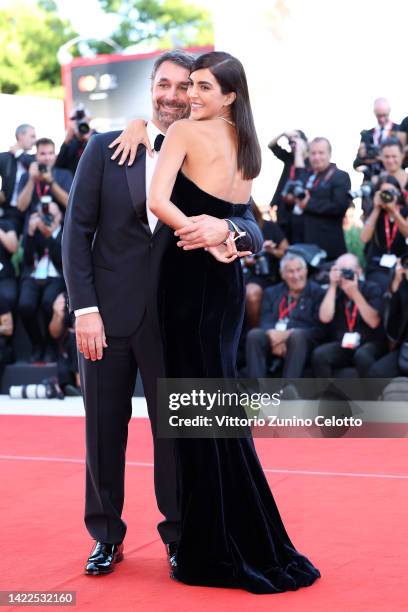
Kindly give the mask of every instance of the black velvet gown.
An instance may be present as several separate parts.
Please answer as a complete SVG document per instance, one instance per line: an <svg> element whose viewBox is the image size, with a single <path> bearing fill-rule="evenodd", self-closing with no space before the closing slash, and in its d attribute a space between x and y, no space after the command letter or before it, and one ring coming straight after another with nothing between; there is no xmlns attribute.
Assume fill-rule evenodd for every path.
<svg viewBox="0 0 408 612"><path fill-rule="evenodd" d="M242 588L254 593L277 593L311 585L321 574L308 559L296 551L287 534L255 450L251 436L227 439L177 439L177 450L181 481L182 534L177 554L177 568L173 577L187 584L209 586ZM203 249L187 252L177 247L176 240L164 259L162 274L162 318L168 378L234 378L236 374L236 354L244 312L244 285L240 261L227 264L219 262ZM188 216L205 213L220 218L243 215L249 204L231 204L205 192L179 171L172 200Z"/></svg>

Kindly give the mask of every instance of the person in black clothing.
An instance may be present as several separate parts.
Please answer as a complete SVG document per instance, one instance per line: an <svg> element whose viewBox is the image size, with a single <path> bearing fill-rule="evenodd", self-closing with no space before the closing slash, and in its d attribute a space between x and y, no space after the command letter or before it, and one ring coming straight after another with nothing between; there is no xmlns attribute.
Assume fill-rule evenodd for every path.
<svg viewBox="0 0 408 612"><path fill-rule="evenodd" d="M370 366L387 351L387 344L381 324L381 316L383 308L383 303L380 288L374 283L359 280L362 273L357 257L351 254L345 254L339 258L330 270L330 285L320 306L319 317L322 324L329 324L330 342L323 344L314 350L312 357L313 370L316 377L327 378L333 377L335 369L351 366L355 366L360 377L367 377Z"/></svg>
<svg viewBox="0 0 408 612"><path fill-rule="evenodd" d="M27 229L23 239L24 256L21 286L18 308L19 313L33 347L31 362L41 361L44 356L48 332L48 325L52 317L54 300L65 288L62 272L61 240L62 236L62 214L56 203L52 202L49 205L49 214L47 218L40 212L33 213L30 217ZM37 316L40 311L42 315L45 333L41 330Z"/></svg>
<svg viewBox="0 0 408 612"><path fill-rule="evenodd" d="M12 222L18 236L23 228L23 223L24 217L20 212L17 207L18 187L21 176L26 172L30 164L35 158L26 152L33 148L36 138L34 128L27 124L22 124L16 128L16 143L11 147L9 151L0 153L0 176L1 180L0 199L0 217Z"/></svg>
<svg viewBox="0 0 408 612"><path fill-rule="evenodd" d="M11 221L0 218L0 310L4 313L8 312L13 313L17 302L17 294L18 290L15 270L11 260L12 255L17 251L19 245L15 226Z"/></svg>
<svg viewBox="0 0 408 612"><path fill-rule="evenodd" d="M80 385L75 330L75 318L74 314L69 312L66 293L60 293L55 300L53 306L53 314L48 329L51 337L55 339L58 343L57 371L58 375L58 383L64 394L64 395L77 396L81 394L80 389Z"/></svg>
<svg viewBox="0 0 408 612"><path fill-rule="evenodd" d="M344 216L349 206L350 200L348 193L351 186L350 177L346 172L337 168L336 164L330 162L331 154L331 143L325 138L319 137L311 141L309 158L310 162L310 169L305 168L300 160L296 162L296 178L302 181L306 188L306 195L301 198L296 198L294 212L303 216L303 236L294 237L294 242L301 242L309 244L315 244L326 251L328 260L334 260L347 250L342 225Z"/></svg>
<svg viewBox="0 0 408 612"><path fill-rule="evenodd" d="M295 157L300 155L306 167L308 166L308 146L306 134L301 130L294 130L291 132L287 132L280 134L271 140L268 146L276 157L284 163L284 167L275 192L271 202L271 206L277 206L277 221L289 242L292 242L292 225L291 220L294 200L292 195L282 196L282 192L288 180L294 180L295 176ZM278 142L283 137L287 138L290 148L290 152L279 145Z"/></svg>
<svg viewBox="0 0 408 612"><path fill-rule="evenodd" d="M390 288L390 292L386 297L387 301L385 323L385 330L393 346L392 350L386 354L373 364L369 371L368 376L375 378L392 378L402 376L408 376L408 371L405 366L402 370L401 355L401 345L408 342L408 252L406 252L403 257L398 259L394 271L394 276Z"/></svg>
<svg viewBox="0 0 408 612"><path fill-rule="evenodd" d="M404 202L399 182L394 176L384 175L378 183L373 202L373 209L366 221L361 233L361 240L368 245L366 258L367 262L366 269L366 276L368 280L376 282L385 293L390 281L390 270L395 266L397 258L405 252L408 235L408 208Z"/></svg>
<svg viewBox="0 0 408 612"><path fill-rule="evenodd" d="M55 162L56 158L54 142L50 139L46 138L41 138L36 142L37 148L36 161L31 164L28 171L21 177L19 185L19 193L17 201L17 207L21 212L28 216L36 211L41 198L45 195L52 196L53 200L58 204L64 214L68 201L68 196L73 178L71 172L59 168L55 168Z"/></svg>
<svg viewBox="0 0 408 612"><path fill-rule="evenodd" d="M244 269L246 289L246 314L249 327L257 327L259 320L263 290L267 287L277 283L280 279L279 270L279 261L283 256L289 245L279 225L271 220L264 220L258 207L254 204L253 209L254 215L261 230L264 240L261 252L254 256L246 257L244 261Z"/></svg>
<svg viewBox="0 0 408 612"><path fill-rule="evenodd" d="M378 175L383 169L380 152L380 147L385 140L397 135L400 126L389 119L391 110L389 102L384 98L379 98L374 101L374 114L377 120L376 127L361 132L361 140L356 158L353 164L353 168L358 171L364 173L365 179L370 179L374 176Z"/></svg>
<svg viewBox="0 0 408 612"><path fill-rule="evenodd" d="M307 279L307 264L299 255L287 254L280 260L282 282L265 290L263 295L260 327L250 330L247 337L246 352L247 373L250 378L263 378L267 376L273 356L278 359L273 362L275 371L283 365L282 377L287 378L298 378L303 376L304 369L311 352L316 343L324 337L324 330L318 319L319 306L324 294L323 289L316 283Z"/></svg>
<svg viewBox="0 0 408 612"><path fill-rule="evenodd" d="M403 167L406 168L408 167L408 115L402 121L399 127L398 136L401 143L403 147L404 152L404 156Z"/></svg>
<svg viewBox="0 0 408 612"><path fill-rule="evenodd" d="M400 141L396 137L385 140L381 146L381 157L384 170L384 174L392 176L398 181L406 203L408 203L407 194L408 196L408 176L406 172L403 168L403 160L404 158L403 147ZM374 185L376 185L379 179L377 179ZM381 178L383 173L381 173L380 178Z"/></svg>
<svg viewBox="0 0 408 612"><path fill-rule="evenodd" d="M56 160L56 167L69 170L74 176L80 159L91 136L97 132L89 127L90 118L87 112L81 107L77 107L71 114L69 123L65 138Z"/></svg>

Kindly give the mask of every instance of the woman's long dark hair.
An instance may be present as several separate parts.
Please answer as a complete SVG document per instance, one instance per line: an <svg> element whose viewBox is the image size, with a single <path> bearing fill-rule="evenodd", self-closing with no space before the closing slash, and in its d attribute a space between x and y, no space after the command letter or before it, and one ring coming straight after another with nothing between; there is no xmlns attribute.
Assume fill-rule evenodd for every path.
<svg viewBox="0 0 408 612"><path fill-rule="evenodd" d="M239 60L227 53L215 51L203 54L197 58L192 67L191 72L202 69L209 69L219 84L224 95L235 91L236 99L231 105L231 115L236 127L238 144L237 161L238 170L240 170L244 179L249 180L258 176L261 168L261 151L256 132L252 113L246 77L243 66Z"/></svg>

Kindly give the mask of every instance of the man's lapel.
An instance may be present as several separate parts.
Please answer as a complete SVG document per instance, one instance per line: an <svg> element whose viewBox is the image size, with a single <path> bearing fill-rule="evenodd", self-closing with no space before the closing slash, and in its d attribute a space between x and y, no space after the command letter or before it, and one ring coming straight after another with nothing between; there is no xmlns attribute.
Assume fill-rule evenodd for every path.
<svg viewBox="0 0 408 612"><path fill-rule="evenodd" d="M145 147L139 145L137 152L136 158L131 167L126 164L126 176L133 207L140 222L144 229L151 235L151 232L148 224L146 212L146 170L145 161L146 151Z"/></svg>

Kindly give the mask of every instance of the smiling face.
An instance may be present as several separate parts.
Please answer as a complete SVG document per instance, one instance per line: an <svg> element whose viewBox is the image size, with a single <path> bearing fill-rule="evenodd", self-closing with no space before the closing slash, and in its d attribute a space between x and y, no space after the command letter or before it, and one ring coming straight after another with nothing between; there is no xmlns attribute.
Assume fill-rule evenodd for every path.
<svg viewBox="0 0 408 612"><path fill-rule="evenodd" d="M188 117L190 112L189 99L187 93L189 82L189 71L185 68L170 61L164 61L158 68L153 81L151 90L152 96L153 120L164 133L172 123L177 120Z"/></svg>
<svg viewBox="0 0 408 612"><path fill-rule="evenodd" d="M230 118L230 106L235 99L236 95L234 92L223 94L220 86L215 77L208 68L197 70L190 75L190 83L188 92L191 108L191 119L198 120L213 119L220 116Z"/></svg>
<svg viewBox="0 0 408 612"><path fill-rule="evenodd" d="M281 275L283 279L286 283L290 291L297 293L303 291L306 285L307 281L307 268L305 262L301 259L295 258L289 260L285 262L283 270L281 271Z"/></svg>
<svg viewBox="0 0 408 612"><path fill-rule="evenodd" d="M394 173L401 169L403 160L403 154L400 149L398 145L389 145L391 146L386 146L382 149L381 158L386 172L393 174Z"/></svg>

